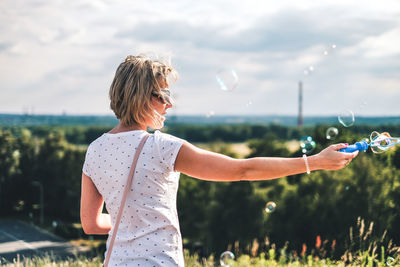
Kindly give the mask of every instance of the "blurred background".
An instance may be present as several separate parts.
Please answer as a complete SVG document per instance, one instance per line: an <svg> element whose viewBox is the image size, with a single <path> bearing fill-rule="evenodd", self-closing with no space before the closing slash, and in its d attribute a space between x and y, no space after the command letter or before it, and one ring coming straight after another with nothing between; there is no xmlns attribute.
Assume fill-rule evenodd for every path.
<svg viewBox="0 0 400 267"><path fill-rule="evenodd" d="M369 138L372 131L387 132L396 137L400 137L400 76L400 4L397 0L369 1L224 1L160 1L84 0L77 1L8 0L0 2L0 210L0 262L5 253L24 253L25 249L11 249L5 223L18 221L37 226L76 244L88 246L100 257L105 248L105 236L88 236L83 233L79 218L81 170L87 147L93 140L117 124L109 108L108 90L117 66L129 55L144 53L153 58L170 60L181 76L171 88L177 104L169 112L163 131L185 139L201 147L237 158L260 156L298 157L316 154L328 145L340 142L351 143ZM329 258L349 263L369 257L400 263L400 216L400 150L394 146L380 153L363 152L345 169L335 172L320 171L261 182L213 183L198 180L182 175L178 195L178 209L185 249L201 256L219 255L225 251L262 258L264 254L288 261L309 255L319 259Z"/></svg>

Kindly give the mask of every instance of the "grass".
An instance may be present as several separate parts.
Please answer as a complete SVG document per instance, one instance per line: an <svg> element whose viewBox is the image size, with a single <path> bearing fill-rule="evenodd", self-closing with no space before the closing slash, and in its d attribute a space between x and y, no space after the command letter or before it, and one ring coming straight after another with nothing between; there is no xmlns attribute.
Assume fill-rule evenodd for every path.
<svg viewBox="0 0 400 267"><path fill-rule="evenodd" d="M333 266L340 267L351 267L362 266L373 267L400 266L400 253L398 252L395 257L385 257L383 253L379 259L375 251L359 251L354 254L351 259L344 257L339 261L330 260L329 258L323 259L310 255L305 255L298 257L291 255L289 256L281 252L279 256L277 251L272 248L265 253L261 253L255 257L245 254L242 255L236 259L226 263L226 265L221 265L218 259L211 255L210 257L201 259L196 255L191 255L185 249L185 263L187 267L211 267L220 266L243 267L249 266L254 267L278 267L282 266L295 267L305 266L312 267L329 267ZM97 267L102 266L102 257L100 256L89 258L81 256L62 260L58 260L53 256L47 255L42 257L24 258L19 257L12 262L8 262L0 261L0 265L7 267L18 267L22 266L31 267L61 267L68 266ZM385 250L382 247L382 252Z"/></svg>
<svg viewBox="0 0 400 267"><path fill-rule="evenodd" d="M240 254L239 242L235 242L233 249L230 245L230 250L235 251L238 257L225 264L220 263L219 255L212 255L207 258L201 258L196 254L190 254L188 250L184 250L185 265L188 267L212 267L219 266L242 267L275 267L286 266L293 267L304 266L313 267L348 266L353 267L358 266L377 267L396 266L400 267L400 247L393 244L391 240L387 240L386 230L379 240L372 239L371 235L374 225L372 221L368 227L363 219L357 218L357 225L356 229L350 228L348 248L338 260L328 256L333 255L335 251L336 240L328 247L328 240L322 241L320 237L317 237L315 247L307 250L307 246L304 243L302 251L299 255L296 251L288 251L287 244L282 249L276 249L275 244L270 244L268 239L265 240L265 247L262 249L255 238L248 250L248 254ZM44 267L81 266L83 267L102 266L103 260L104 244L105 240L92 240L81 239L70 241L76 245L87 246L92 248L91 256L86 256L80 255L65 259L58 259L53 255L37 256L30 258L19 256L11 262L6 261L0 257L0 265L7 267Z"/></svg>
<svg viewBox="0 0 400 267"><path fill-rule="evenodd" d="M29 267L62 267L67 266L76 267L80 266L89 267L97 267L102 266L102 259L99 257L90 258L80 257L74 258L70 258L63 260L56 260L53 256L47 255L47 256L28 258L22 258L18 257L12 262L8 262L0 261L1 266L12 267L20 267L24 266Z"/></svg>

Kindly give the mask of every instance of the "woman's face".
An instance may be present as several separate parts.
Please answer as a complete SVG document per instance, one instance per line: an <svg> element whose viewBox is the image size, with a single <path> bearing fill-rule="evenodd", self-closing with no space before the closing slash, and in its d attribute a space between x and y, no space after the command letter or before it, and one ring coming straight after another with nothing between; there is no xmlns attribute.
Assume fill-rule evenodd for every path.
<svg viewBox="0 0 400 267"><path fill-rule="evenodd" d="M152 105L154 109L155 116L148 125L153 129L160 129L164 126L165 116L167 114L167 110L173 106L170 100L170 94L169 89L166 88L161 90L161 94L157 95L153 94L152 97Z"/></svg>

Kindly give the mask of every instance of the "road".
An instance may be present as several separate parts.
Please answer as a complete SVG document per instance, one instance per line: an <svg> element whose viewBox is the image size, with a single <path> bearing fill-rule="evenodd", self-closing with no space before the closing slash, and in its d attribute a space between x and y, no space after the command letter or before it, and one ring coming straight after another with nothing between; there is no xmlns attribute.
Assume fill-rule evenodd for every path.
<svg viewBox="0 0 400 267"><path fill-rule="evenodd" d="M18 253L21 260L25 257L29 258L33 256L52 255L56 258L64 259L68 257L73 257L76 255L85 251L83 247L78 247L60 238L37 227L21 221L0 221L0 265L7 261L12 262L14 258L16 260Z"/></svg>

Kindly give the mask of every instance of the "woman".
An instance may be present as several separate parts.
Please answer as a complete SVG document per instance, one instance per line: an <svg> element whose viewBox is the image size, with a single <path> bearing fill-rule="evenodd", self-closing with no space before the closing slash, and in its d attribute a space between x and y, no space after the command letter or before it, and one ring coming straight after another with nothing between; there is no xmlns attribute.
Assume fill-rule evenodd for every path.
<svg viewBox="0 0 400 267"><path fill-rule="evenodd" d="M109 266L184 266L181 237L176 207L176 198L180 172L196 178L213 181L265 180L316 170L337 170L343 168L358 154L337 152L347 144L332 145L316 155L302 158L271 158L264 157L245 159L235 159L198 148L183 140L156 130L146 141L137 163L133 182L124 207L111 256ZM142 56L128 56L118 68L110 88L110 106L119 120L119 125L92 142L88 148L82 174L81 219L84 231L88 234L112 234L120 204L124 187L127 181L135 150L143 137L147 135L147 127L158 129L162 128L167 110L172 107L169 89L170 78L176 79L177 75L175 71L169 64L158 61L154 61ZM101 213L105 202L109 214ZM108 239L107 248L111 245Z"/></svg>

